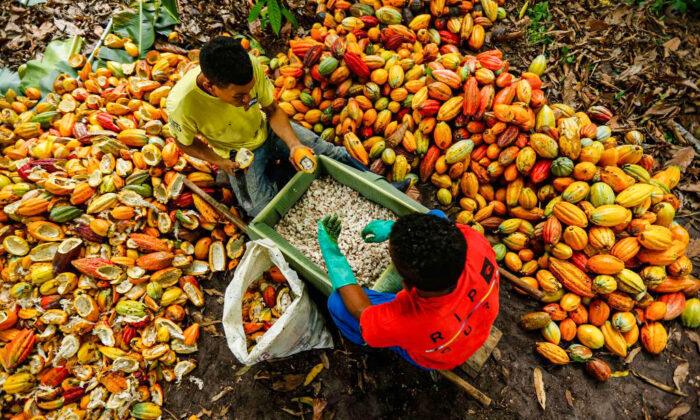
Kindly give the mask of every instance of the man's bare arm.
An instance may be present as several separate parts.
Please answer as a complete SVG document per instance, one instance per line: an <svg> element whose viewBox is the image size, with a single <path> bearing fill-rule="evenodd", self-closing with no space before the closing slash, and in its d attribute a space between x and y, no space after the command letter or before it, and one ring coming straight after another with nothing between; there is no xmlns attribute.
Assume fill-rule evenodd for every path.
<svg viewBox="0 0 700 420"><path fill-rule="evenodd" d="M196 137L194 137L191 145L185 145L176 140L176 143L179 149L185 153L193 157L204 160L215 165L229 173L232 174L236 167L236 163L228 159L223 158L214 152L211 148Z"/></svg>
<svg viewBox="0 0 700 420"><path fill-rule="evenodd" d="M278 106L276 101L274 101L268 106L262 108L268 118L269 124L272 129L282 140L286 144L290 151L290 159L295 166L297 166L295 162L291 158L294 152L294 150L300 147L307 148L300 141L296 134L291 127L290 121L286 113ZM309 148L312 153L314 152Z"/></svg>
<svg viewBox="0 0 700 420"><path fill-rule="evenodd" d="M353 317L359 321L362 313L365 309L371 306L371 302L364 289L357 284L352 284L341 287L337 290L341 297L346 307Z"/></svg>

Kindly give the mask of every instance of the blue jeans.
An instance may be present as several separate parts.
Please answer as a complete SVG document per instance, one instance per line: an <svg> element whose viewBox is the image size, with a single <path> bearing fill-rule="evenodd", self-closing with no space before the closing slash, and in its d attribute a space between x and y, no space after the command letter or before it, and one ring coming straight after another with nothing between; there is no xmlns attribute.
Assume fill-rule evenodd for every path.
<svg viewBox="0 0 700 420"><path fill-rule="evenodd" d="M347 309L339 293L335 290L329 298L327 303L330 314L333 320L340 331L347 339L359 345L367 345L362 337L359 323ZM364 289L370 300L372 305L376 305L393 301L397 295L393 294L383 293L367 289ZM406 350L396 346L387 348L396 353L411 364L422 369L427 369L414 361L408 354Z"/></svg>
<svg viewBox="0 0 700 420"><path fill-rule="evenodd" d="M289 158L289 149L279 136L268 127L268 137L262 145L253 151L254 159L251 165L244 171L236 171L234 176L228 175L229 181L240 205L249 217L255 217L274 197L278 191L278 186L270 177L266 169L270 162L279 159L285 160ZM316 155L323 155L344 163L350 163L351 157L345 148L323 140L313 132L295 123L291 123L292 128L302 144L313 149ZM232 159L236 152L232 152Z"/></svg>

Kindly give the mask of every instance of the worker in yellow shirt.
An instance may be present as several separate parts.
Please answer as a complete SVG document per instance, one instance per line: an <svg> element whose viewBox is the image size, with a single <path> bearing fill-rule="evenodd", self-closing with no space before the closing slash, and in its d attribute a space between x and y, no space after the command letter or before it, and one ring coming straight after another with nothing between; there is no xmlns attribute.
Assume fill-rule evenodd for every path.
<svg viewBox="0 0 700 420"><path fill-rule="evenodd" d="M288 117L280 108L273 96L273 85L264 73L261 65L255 56L247 53L238 40L227 37L217 37L205 45L200 52L200 66L188 71L174 87L168 96L167 107L171 132L179 148L186 154L210 162L228 174L229 180L240 205L249 216L255 217L277 193L278 185L269 177L268 164L289 157L294 166L299 170L299 163L290 157L305 154L294 153L300 148L308 149L309 154L324 155L357 168L367 170L362 164L350 156L346 149L322 140L311 131L297 124L290 124ZM233 160L236 152L243 147L255 153L252 164L244 170L238 170L237 165ZM206 139L206 144L197 138L196 133Z"/></svg>

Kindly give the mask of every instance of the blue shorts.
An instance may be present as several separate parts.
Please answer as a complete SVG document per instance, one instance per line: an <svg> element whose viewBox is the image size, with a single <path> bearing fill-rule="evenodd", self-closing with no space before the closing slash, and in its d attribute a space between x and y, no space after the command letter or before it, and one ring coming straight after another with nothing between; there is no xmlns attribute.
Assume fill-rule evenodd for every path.
<svg viewBox="0 0 700 420"><path fill-rule="evenodd" d="M367 345L362 337L359 323L347 309L339 293L335 290L328 299L328 308L332 318L338 328L347 339L359 345ZM394 294L382 293L367 289L364 289L372 304L375 305L393 301L397 295ZM406 350L396 346L387 348L398 354L407 361L413 365L425 370L429 370L415 362L408 354Z"/></svg>
<svg viewBox="0 0 700 420"><path fill-rule="evenodd" d="M278 186L271 178L267 168L269 163L277 159L288 160L290 152L283 140L268 126L268 137L262 145L253 151L254 155L252 164L244 171L236 171L234 175L228 175L231 186L239 204L248 216L254 217L274 198L278 191ZM323 140L313 132L293 122L291 127L302 144L313 149L315 154L327 156L343 163L353 165L352 158L345 148ZM291 171L286 178L290 178L296 171ZM231 159L235 158L235 152L231 151Z"/></svg>

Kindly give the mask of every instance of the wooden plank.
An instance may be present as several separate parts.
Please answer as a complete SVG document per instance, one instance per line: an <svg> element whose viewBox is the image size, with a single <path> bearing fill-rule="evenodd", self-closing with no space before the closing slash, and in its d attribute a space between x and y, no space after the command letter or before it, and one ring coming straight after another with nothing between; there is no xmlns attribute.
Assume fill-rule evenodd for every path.
<svg viewBox="0 0 700 420"><path fill-rule="evenodd" d="M464 390L483 405L487 408L491 403L491 398L486 395L461 377L452 371L442 370L437 370L441 375L460 387Z"/></svg>
<svg viewBox="0 0 700 420"><path fill-rule="evenodd" d="M464 363L459 367L472 378L477 376L486 362L495 347L496 347L502 336L502 332L496 327L492 326L489 336L480 349L479 349Z"/></svg>

